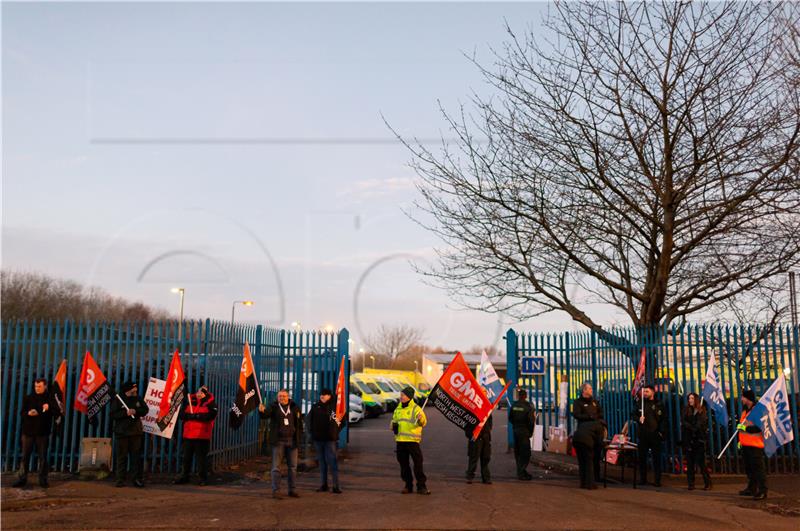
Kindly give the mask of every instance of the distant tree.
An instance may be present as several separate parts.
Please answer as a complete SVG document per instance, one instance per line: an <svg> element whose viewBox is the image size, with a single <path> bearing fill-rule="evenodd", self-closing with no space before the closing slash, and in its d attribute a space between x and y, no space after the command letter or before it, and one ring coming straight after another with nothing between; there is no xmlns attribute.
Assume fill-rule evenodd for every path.
<svg viewBox="0 0 800 531"><path fill-rule="evenodd" d="M71 319L121 321L166 320L172 318L164 309L153 309L140 302L130 302L118 297L114 297L97 288L85 288L78 283L70 280L55 279L39 273L11 271L1 271L0 276L0 300L2 304L2 319L7 320L60 320Z"/></svg>
<svg viewBox="0 0 800 531"><path fill-rule="evenodd" d="M424 333L421 329L406 325L398 325L392 326L381 324L375 332L369 335L364 341L371 352L387 356L389 360L394 360L398 355L403 353L419 343L424 338Z"/></svg>
<svg viewBox="0 0 800 531"><path fill-rule="evenodd" d="M560 310L614 344L629 344L602 326L588 305L599 301L618 308L639 328L685 322L688 315L723 310L725 302L778 281L800 264L800 92L798 88L798 4L757 2L660 2L556 2L546 25L552 36L544 47L529 32L521 36L508 29L509 39L491 67L480 69L497 92L489 99L474 98L475 114L444 115L457 140L445 142L439 152L406 140L420 178L421 206L434 221L419 220L443 239L438 266L422 271L465 306L491 312L506 312L522 319ZM634 358L636 349L623 349Z"/></svg>

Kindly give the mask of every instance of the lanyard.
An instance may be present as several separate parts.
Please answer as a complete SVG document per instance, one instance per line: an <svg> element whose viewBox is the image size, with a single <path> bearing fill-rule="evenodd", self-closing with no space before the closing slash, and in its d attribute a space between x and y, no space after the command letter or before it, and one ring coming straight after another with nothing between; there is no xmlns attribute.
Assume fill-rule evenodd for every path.
<svg viewBox="0 0 800 531"><path fill-rule="evenodd" d="M287 409L285 411L280 403L278 403L278 405L282 413L285 417L288 417L290 414L291 410L290 405L287 405Z"/></svg>

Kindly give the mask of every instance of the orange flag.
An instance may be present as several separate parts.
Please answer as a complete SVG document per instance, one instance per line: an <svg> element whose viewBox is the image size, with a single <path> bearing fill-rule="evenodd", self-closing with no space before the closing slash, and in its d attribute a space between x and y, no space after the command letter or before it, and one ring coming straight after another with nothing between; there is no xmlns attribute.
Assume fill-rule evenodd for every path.
<svg viewBox="0 0 800 531"><path fill-rule="evenodd" d="M93 358L90 352L87 351L85 355L76 396L74 402L74 408L79 411L87 415L90 424L94 422L96 416L99 412L111 399L111 388L107 380Z"/></svg>
<svg viewBox="0 0 800 531"><path fill-rule="evenodd" d="M346 396L345 375L345 358L343 355L340 367L336 390L336 407L335 416L338 423L340 423L347 413L348 407L348 397Z"/></svg>
<svg viewBox="0 0 800 531"><path fill-rule="evenodd" d="M67 364L66 360L62 360L53 382L53 392L60 410L62 417L65 412L66 377Z"/></svg>
<svg viewBox="0 0 800 531"><path fill-rule="evenodd" d="M157 424L162 431L168 426L182 404L185 393L185 376L180 361L179 351L175 350L170 365L164 390L159 407L159 411L157 419Z"/></svg>
<svg viewBox="0 0 800 531"><path fill-rule="evenodd" d="M229 414L229 422L231 427L235 430L241 426L247 414L256 409L262 402L259 388L250 351L249 343L245 343L242 363L239 375L239 381L235 399Z"/></svg>

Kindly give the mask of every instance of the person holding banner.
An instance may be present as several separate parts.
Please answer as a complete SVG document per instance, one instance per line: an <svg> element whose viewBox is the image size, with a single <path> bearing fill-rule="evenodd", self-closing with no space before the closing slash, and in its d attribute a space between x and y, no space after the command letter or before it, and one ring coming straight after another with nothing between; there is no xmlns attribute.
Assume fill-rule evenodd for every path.
<svg viewBox="0 0 800 531"><path fill-rule="evenodd" d="M418 406L413 400L415 392L413 387L408 386L400 393L401 404L394 410L391 424L391 428L395 436L397 459L401 469L401 477L405 484L402 494L408 494L413 492L413 482L416 477L418 495L431 495L426 485L426 478L423 468L423 456L420 444L422 437L422 431L427 422L427 418L422 407ZM408 460L413 461L413 477L411 467Z"/></svg>
<svg viewBox="0 0 800 531"><path fill-rule="evenodd" d="M493 423L491 413L487 418L478 436L473 441L473 431L469 426L465 429L465 433L468 439L468 465L466 473L467 483L472 484L478 463L480 461L481 482L484 484L492 484L489 464L491 457L491 435Z"/></svg>
<svg viewBox="0 0 800 531"><path fill-rule="evenodd" d="M204 487L208 480L208 455L214 425L218 410L214 397L206 386L202 385L197 392L188 396L188 406L182 409L180 417L183 421L183 449L182 472L181 476L175 480L173 484L186 484L189 480L193 457L196 463L200 480L199 485Z"/></svg>
<svg viewBox="0 0 800 531"><path fill-rule="evenodd" d="M699 468L703 478L705 490L711 490L711 480L706 465L706 451L708 440L708 417L705 407L702 403L698 394L690 393L682 415L681 424L682 440L687 462L687 474L688 490L694 490L695 476L695 468Z"/></svg>
<svg viewBox="0 0 800 531"><path fill-rule="evenodd" d="M28 467L34 448L36 449L39 467L39 483L42 488L49 488L48 477L49 468L48 455L48 448L53 419L59 416L60 412L58 404L48 391L47 380L43 378L37 378L34 383L34 393L25 396L22 401L21 414L22 418L21 427L21 439L22 459L17 481L12 486L16 488L23 488L27 483Z"/></svg>
<svg viewBox="0 0 800 531"><path fill-rule="evenodd" d="M665 438L667 417L661 404L655 397L655 387L649 384L641 388L642 400L634 405L634 410L631 415L634 419L638 417L639 437L638 452L639 456L640 480L641 485L646 484L647 472L647 461L648 453L652 453L654 480L653 486L661 487L661 447Z"/></svg>
<svg viewBox="0 0 800 531"><path fill-rule="evenodd" d="M271 470L272 492L273 499L281 499L279 492L281 475L280 468L282 460L286 459L288 471L288 497L299 498L299 495L295 489L298 452L302 439L302 415L299 407L290 399L288 390L282 388L278 393L277 401L266 407L262 402L258 407L259 415L263 418L268 419L268 441L272 451L272 466Z"/></svg>
<svg viewBox="0 0 800 531"><path fill-rule="evenodd" d="M337 454L336 446L339 434L339 428L332 402L332 391L324 387L320 392L320 400L314 405L309 413L309 423L311 434L315 447L320 470L321 485L316 492L327 492L329 488L328 483L328 468L330 467L333 483L332 493L338 494L342 492L339 485Z"/></svg>
<svg viewBox="0 0 800 531"><path fill-rule="evenodd" d="M533 434L535 423L535 412L530 404L527 400L527 394L525 390L520 388L518 391L518 400L513 403L508 413L508 419L513 431L514 447L514 451L516 463L517 478L521 480L531 480L533 476L526 471L531 458L531 447L530 440Z"/></svg>
<svg viewBox="0 0 800 531"><path fill-rule="evenodd" d="M737 426L739 445L742 451L748 482L746 488L738 493L743 496L752 496L756 500L764 500L767 496L765 454L764 450L765 444L762 430L747 418L757 402L755 394L751 389L744 389L742 393L741 401L743 408L739 423Z"/></svg>
<svg viewBox="0 0 800 531"><path fill-rule="evenodd" d="M116 400L112 400L111 413L116 450L115 469L117 487L124 487L126 475L129 463L134 477L133 484L139 488L144 488L142 455L143 445L143 428L141 418L148 414L149 408L143 399L139 397L137 384L131 381L126 381L121 387L121 393L116 395Z"/></svg>

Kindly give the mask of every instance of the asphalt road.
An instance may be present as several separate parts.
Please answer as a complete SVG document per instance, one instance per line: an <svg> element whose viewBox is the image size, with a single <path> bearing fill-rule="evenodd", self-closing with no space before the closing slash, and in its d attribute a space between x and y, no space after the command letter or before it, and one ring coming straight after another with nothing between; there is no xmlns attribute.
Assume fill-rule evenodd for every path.
<svg viewBox="0 0 800 531"><path fill-rule="evenodd" d="M350 450L341 465L343 495L312 492L319 482L316 470L299 475L299 499L272 500L269 482L262 478L267 465L262 459L221 475L208 487L170 485L167 478L151 478L146 489L116 489L110 481L91 482L54 480L47 491L34 487L21 491L6 487L14 480L7 473L2 480L2 527L9 529L141 528L336 529L676 529L800 529L800 518L782 515L773 508L785 495L773 489L768 503L744 500L736 495L742 483L738 478L720 482L712 492L687 492L680 477L665 488L631 489L630 485L614 485L594 491L579 490L576 477L529 467L535 478L531 483L515 480L513 457L506 453L505 422L496 422L493 433L495 443L492 465L494 485L466 484L463 473L466 465L466 439L462 433L431 409L429 426L425 430L423 448L431 496L401 495L402 486L387 417L367 420L352 430ZM779 480L785 492L800 491L796 476Z"/></svg>

